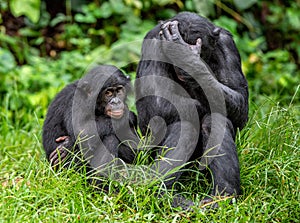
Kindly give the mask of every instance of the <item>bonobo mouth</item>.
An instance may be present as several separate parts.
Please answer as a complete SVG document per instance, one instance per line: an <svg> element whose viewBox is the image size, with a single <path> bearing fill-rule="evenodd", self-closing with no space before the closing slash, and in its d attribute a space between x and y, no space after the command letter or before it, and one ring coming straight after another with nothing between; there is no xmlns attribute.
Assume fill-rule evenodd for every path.
<svg viewBox="0 0 300 223"><path fill-rule="evenodd" d="M124 112L124 110L120 109L118 110L109 110L107 111L107 115L115 119L119 119L123 116Z"/></svg>

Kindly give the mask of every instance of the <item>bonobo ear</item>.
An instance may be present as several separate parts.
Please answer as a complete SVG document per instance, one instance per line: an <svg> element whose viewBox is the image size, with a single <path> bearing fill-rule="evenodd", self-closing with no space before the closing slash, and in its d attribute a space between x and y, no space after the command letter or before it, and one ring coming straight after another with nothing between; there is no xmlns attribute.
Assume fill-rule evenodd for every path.
<svg viewBox="0 0 300 223"><path fill-rule="evenodd" d="M214 28L213 32L212 32L215 37L218 37L220 33L221 29L222 28L217 27L215 28Z"/></svg>
<svg viewBox="0 0 300 223"><path fill-rule="evenodd" d="M212 39L213 39L211 43L212 45L210 46L214 47L216 46L218 41L219 41L220 37L221 28L219 27L215 27L212 32Z"/></svg>

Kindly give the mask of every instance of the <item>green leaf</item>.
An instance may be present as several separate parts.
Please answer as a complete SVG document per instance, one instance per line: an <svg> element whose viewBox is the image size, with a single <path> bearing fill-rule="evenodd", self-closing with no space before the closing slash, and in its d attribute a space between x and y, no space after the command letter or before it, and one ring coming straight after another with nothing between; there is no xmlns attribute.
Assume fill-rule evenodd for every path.
<svg viewBox="0 0 300 223"><path fill-rule="evenodd" d="M105 2L101 5L100 10L100 14L102 18L107 18L111 16L112 14L112 9L111 5L107 2Z"/></svg>
<svg viewBox="0 0 300 223"><path fill-rule="evenodd" d="M19 32L21 36L34 37L38 37L40 36L40 32L34 30L28 27L23 27L25 28L21 28L19 31Z"/></svg>
<svg viewBox="0 0 300 223"><path fill-rule="evenodd" d="M40 17L40 0L11 0L10 3L10 7L12 14L16 17L23 15L27 16L33 23L37 23Z"/></svg>
<svg viewBox="0 0 300 223"><path fill-rule="evenodd" d="M114 12L121 14L124 12L125 6L122 0L111 0L109 1L112 8Z"/></svg>
<svg viewBox="0 0 300 223"><path fill-rule="evenodd" d="M232 33L234 35L238 34L237 33L237 23L236 21L225 16L220 16L216 21L215 19L214 24L221 27L226 29Z"/></svg>
<svg viewBox="0 0 300 223"><path fill-rule="evenodd" d="M288 8L290 9L287 9L287 14L286 14L288 18L289 22L292 27L293 28L297 30L298 29L300 29L300 22L299 13L298 11L300 10L296 10L292 8Z"/></svg>
<svg viewBox="0 0 300 223"><path fill-rule="evenodd" d="M257 0L235 0L233 1L236 7L240 10L244 10L250 7L254 4L257 3Z"/></svg>
<svg viewBox="0 0 300 223"><path fill-rule="evenodd" d="M5 49L1 48L0 49L0 73L4 74L13 69L16 65L16 63L14 57L11 53L11 52Z"/></svg>
<svg viewBox="0 0 300 223"><path fill-rule="evenodd" d="M214 15L215 12L214 7L214 6L211 0L193 0L193 2L196 12L197 12L201 15L205 17L208 17L210 15Z"/></svg>
<svg viewBox="0 0 300 223"><path fill-rule="evenodd" d="M95 23L97 21L95 17L93 15L89 14L84 15L80 14L76 14L75 17L75 21L81 23Z"/></svg>

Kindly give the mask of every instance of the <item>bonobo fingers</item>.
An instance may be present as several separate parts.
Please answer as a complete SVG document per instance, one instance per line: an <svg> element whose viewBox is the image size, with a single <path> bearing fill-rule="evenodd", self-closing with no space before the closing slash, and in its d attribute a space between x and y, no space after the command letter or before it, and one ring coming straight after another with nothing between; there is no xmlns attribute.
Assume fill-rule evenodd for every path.
<svg viewBox="0 0 300 223"><path fill-rule="evenodd" d="M160 40L166 40L166 39L163 34L163 31L162 30L159 32Z"/></svg>
<svg viewBox="0 0 300 223"><path fill-rule="evenodd" d="M198 38L195 45L189 45L190 48L194 54L199 55L201 54L202 40L201 38Z"/></svg>
<svg viewBox="0 0 300 223"><path fill-rule="evenodd" d="M162 37L163 35L163 39L168 41L172 41L172 36L169 30L169 28L170 22L167 22L161 25L162 36L161 34Z"/></svg>
<svg viewBox="0 0 300 223"><path fill-rule="evenodd" d="M65 160L67 156L67 154L68 154L66 149L61 145L55 149L50 155L49 158L51 166L54 167Z"/></svg>
<svg viewBox="0 0 300 223"><path fill-rule="evenodd" d="M65 140L69 140L69 136L62 136L60 137L55 140L57 143L67 141Z"/></svg>
<svg viewBox="0 0 300 223"><path fill-rule="evenodd" d="M172 41L176 43L179 43L185 45L189 45L183 40L178 28L178 24L179 22L175 20L175 21L170 22L170 26L169 24L171 34L172 36Z"/></svg>
<svg viewBox="0 0 300 223"><path fill-rule="evenodd" d="M165 40L176 43L181 44L187 46L191 49L194 54L199 55L201 54L202 40L201 38L198 38L195 45L191 45L185 42L182 37L179 31L178 26L179 22L176 20L172 21L170 21L162 24L161 27L161 31L159 32L160 38L161 40Z"/></svg>
<svg viewBox="0 0 300 223"><path fill-rule="evenodd" d="M161 25L161 31L160 33L161 39L166 40L172 42L179 43L184 45L188 45L182 38L179 31L178 26L178 21L174 20L176 21L170 21L165 23Z"/></svg>
<svg viewBox="0 0 300 223"><path fill-rule="evenodd" d="M201 47L202 45L202 39L200 38L198 38L196 42L196 46Z"/></svg>
<svg viewBox="0 0 300 223"><path fill-rule="evenodd" d="M65 147L66 147L69 142L69 136L62 136L54 140L58 143L60 143L60 145L50 154L49 159L51 166L54 167L65 160L67 156L68 153Z"/></svg>
<svg viewBox="0 0 300 223"><path fill-rule="evenodd" d="M49 159L55 159L59 158L61 159L65 158L67 154L67 150L62 146L59 146L50 154Z"/></svg>

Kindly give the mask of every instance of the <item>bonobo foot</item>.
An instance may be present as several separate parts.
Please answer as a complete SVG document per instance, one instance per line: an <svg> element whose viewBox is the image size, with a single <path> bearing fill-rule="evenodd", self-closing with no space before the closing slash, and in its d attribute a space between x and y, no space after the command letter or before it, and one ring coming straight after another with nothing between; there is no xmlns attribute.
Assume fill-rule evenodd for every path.
<svg viewBox="0 0 300 223"><path fill-rule="evenodd" d="M49 158L51 166L54 168L61 163L66 159L68 153L66 149L66 147L69 143L69 136L62 136L58 138L57 137L56 142L61 144L50 154Z"/></svg>
<svg viewBox="0 0 300 223"><path fill-rule="evenodd" d="M178 21L174 20L176 21L170 21L162 24L161 27L160 36L161 40L164 40L180 44L187 46L191 49L192 53L193 53L200 56L201 52L202 42L201 38L198 38L195 45L191 45L185 42L182 37L179 31L178 26Z"/></svg>
<svg viewBox="0 0 300 223"><path fill-rule="evenodd" d="M192 211L192 207L195 206L194 202L188 199L187 199L181 195L176 194L173 198L172 204L171 204L173 208L181 207L182 209L183 210L188 211Z"/></svg>
<svg viewBox="0 0 300 223"><path fill-rule="evenodd" d="M231 205L234 201L235 197L233 196L213 196L211 197L206 197L200 201L199 206L202 210L214 210L219 208L219 202L229 200ZM192 201L188 199L187 199L181 195L176 195L173 197L172 206L174 208L180 207L183 209L181 210L189 211L193 211L193 208L191 207L195 207L195 203Z"/></svg>
<svg viewBox="0 0 300 223"><path fill-rule="evenodd" d="M219 208L219 202L224 201L229 199L230 200L230 204L232 204L235 198L236 197L232 196L227 195L229 196L218 196L206 197L200 201L200 207L203 209L215 209Z"/></svg>

